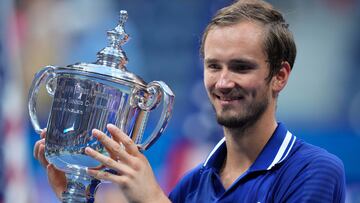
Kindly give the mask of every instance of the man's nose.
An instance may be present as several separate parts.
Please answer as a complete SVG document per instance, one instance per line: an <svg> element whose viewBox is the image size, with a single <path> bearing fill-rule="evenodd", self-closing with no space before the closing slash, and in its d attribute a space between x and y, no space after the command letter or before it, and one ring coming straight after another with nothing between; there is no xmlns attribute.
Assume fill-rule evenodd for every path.
<svg viewBox="0 0 360 203"><path fill-rule="evenodd" d="M235 87L235 84L231 76L231 72L227 71L229 70L223 69L225 70L221 71L220 75L216 83L215 87L218 89L222 90L226 90L231 89Z"/></svg>

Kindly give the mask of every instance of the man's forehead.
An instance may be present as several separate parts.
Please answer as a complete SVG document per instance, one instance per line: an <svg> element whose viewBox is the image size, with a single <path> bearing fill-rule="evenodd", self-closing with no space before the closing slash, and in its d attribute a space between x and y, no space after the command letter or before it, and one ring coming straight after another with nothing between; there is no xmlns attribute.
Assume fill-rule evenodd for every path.
<svg viewBox="0 0 360 203"><path fill-rule="evenodd" d="M239 30L246 31L250 31L256 33L262 34L266 33L267 27L267 26L262 23L258 21L247 19L243 19L245 20L240 20L236 22L221 24L214 24L209 28L208 33L209 33L215 30L219 30L233 27Z"/></svg>
<svg viewBox="0 0 360 203"><path fill-rule="evenodd" d="M204 60L217 59L217 56L224 56L229 57L228 60L233 59L238 59L239 55L244 55L245 59L246 59L245 55L249 54L253 54L260 51L266 55L264 48L264 28L260 27L259 25L249 21L244 21L233 25L223 26L218 26L214 27L209 31L205 41L204 42Z"/></svg>

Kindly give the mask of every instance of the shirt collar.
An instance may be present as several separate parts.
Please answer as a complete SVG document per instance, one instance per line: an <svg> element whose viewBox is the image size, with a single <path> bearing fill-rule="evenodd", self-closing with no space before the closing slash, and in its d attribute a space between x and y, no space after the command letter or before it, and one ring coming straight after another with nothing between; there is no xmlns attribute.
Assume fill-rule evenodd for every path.
<svg viewBox="0 0 360 203"><path fill-rule="evenodd" d="M284 124L279 123L273 134L257 158L250 168L249 171L269 170L277 164L281 163L287 157L293 146L295 142L296 137L291 134L286 128ZM224 160L226 156L226 150L225 137L218 142L218 143L211 152L206 160L202 166L215 168L220 169Z"/></svg>

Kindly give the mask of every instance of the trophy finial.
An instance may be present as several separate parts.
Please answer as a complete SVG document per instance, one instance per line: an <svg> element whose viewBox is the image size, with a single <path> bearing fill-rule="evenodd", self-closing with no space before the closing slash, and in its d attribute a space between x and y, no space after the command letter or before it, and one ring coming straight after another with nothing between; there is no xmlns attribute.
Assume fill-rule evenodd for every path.
<svg viewBox="0 0 360 203"><path fill-rule="evenodd" d="M97 60L96 64L104 65L107 66L123 70L127 70L125 66L128 61L128 59L125 52L124 51L121 46L127 42L129 37L129 35L125 32L124 25L128 18L128 14L126 10L121 10L120 12L120 16L118 25L113 29L109 31L107 31L108 41L109 39L109 45L97 53Z"/></svg>
<svg viewBox="0 0 360 203"><path fill-rule="evenodd" d="M128 15L126 10L121 10L120 13L120 18L119 25L123 27L123 26L127 20L128 19Z"/></svg>

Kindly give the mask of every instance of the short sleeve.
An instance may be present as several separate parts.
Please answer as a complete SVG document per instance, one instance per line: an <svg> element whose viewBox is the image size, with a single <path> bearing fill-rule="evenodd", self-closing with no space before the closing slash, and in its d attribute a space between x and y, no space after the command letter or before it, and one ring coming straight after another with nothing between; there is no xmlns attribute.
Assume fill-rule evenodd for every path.
<svg viewBox="0 0 360 203"><path fill-rule="evenodd" d="M332 202L341 202L345 202L345 177L344 168L342 162L336 156L329 154L316 156L311 162L302 165L300 164L295 174L292 174L293 179L287 184L287 188L283 189L284 193L280 193L281 199L274 200L277 202ZM287 176L291 178L291 175Z"/></svg>
<svg viewBox="0 0 360 203"><path fill-rule="evenodd" d="M202 165L200 165L190 171L186 174L184 176L176 185L169 195L169 199L174 203L181 203L185 202L187 195L194 190L197 186L199 181L199 177L201 172Z"/></svg>

